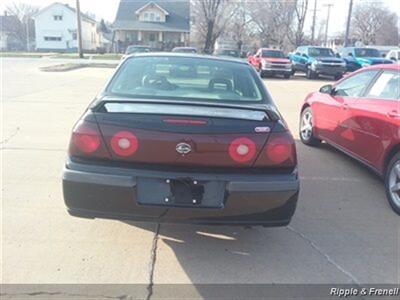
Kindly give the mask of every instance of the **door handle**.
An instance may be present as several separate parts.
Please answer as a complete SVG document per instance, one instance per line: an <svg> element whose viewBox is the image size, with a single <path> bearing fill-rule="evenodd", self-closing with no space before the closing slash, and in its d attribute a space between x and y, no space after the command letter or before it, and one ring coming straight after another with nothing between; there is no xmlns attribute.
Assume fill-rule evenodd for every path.
<svg viewBox="0 0 400 300"><path fill-rule="evenodd" d="M393 118L400 118L400 113L396 111L390 111L392 112L388 112L387 115L388 117Z"/></svg>

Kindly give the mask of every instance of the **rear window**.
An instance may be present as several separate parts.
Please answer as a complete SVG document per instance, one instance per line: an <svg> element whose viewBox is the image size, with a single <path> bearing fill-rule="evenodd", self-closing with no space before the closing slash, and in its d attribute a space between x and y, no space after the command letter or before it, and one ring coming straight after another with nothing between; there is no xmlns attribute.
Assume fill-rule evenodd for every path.
<svg viewBox="0 0 400 300"><path fill-rule="evenodd" d="M321 48L313 47L308 49L308 54L312 57L333 57L334 55L333 51L331 49L327 48Z"/></svg>
<svg viewBox="0 0 400 300"><path fill-rule="evenodd" d="M256 81L256 75L249 65L233 62L212 60L214 59L179 57L158 57L150 56L148 57L133 57L125 61L108 87L107 91L112 94L129 96L133 98L147 99L167 99L191 101L200 101L198 100L221 102L227 101L254 102L259 102L263 101L262 92Z"/></svg>
<svg viewBox="0 0 400 300"><path fill-rule="evenodd" d="M356 47L355 52L356 57L380 57L380 54L378 50L377 49L367 48L357 48Z"/></svg>
<svg viewBox="0 0 400 300"><path fill-rule="evenodd" d="M146 47L137 47L133 46L135 47L128 47L126 51L126 54L136 53L145 52L150 52L150 48Z"/></svg>
<svg viewBox="0 0 400 300"><path fill-rule="evenodd" d="M270 50L262 50L262 57L273 58L285 58L285 56L283 52L282 51Z"/></svg>

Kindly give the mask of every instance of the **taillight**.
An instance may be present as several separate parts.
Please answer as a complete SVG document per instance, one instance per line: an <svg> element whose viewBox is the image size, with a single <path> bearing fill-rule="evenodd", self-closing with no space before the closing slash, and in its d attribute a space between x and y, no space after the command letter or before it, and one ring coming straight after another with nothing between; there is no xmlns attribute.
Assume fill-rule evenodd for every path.
<svg viewBox="0 0 400 300"><path fill-rule="evenodd" d="M113 152L119 156L124 157L130 156L134 154L137 150L138 146L138 141L135 135L132 133L128 131L120 131L113 135L110 142Z"/></svg>
<svg viewBox="0 0 400 300"><path fill-rule="evenodd" d="M277 137L270 139L270 140L266 146L266 154L267 156L273 163L280 164L284 162L292 157L292 148L293 146L291 142L286 139L282 137Z"/></svg>
<svg viewBox="0 0 400 300"><path fill-rule="evenodd" d="M69 154L72 156L94 157L99 158L109 158L108 153L103 144L100 132L96 123L80 120L76 125L73 130L69 148Z"/></svg>
<svg viewBox="0 0 400 300"><path fill-rule="evenodd" d="M293 138L289 132L274 132L276 133L271 133L264 148L263 153L259 157L256 163L256 166L274 166L291 167L295 166L297 162L295 144Z"/></svg>
<svg viewBox="0 0 400 300"><path fill-rule="evenodd" d="M229 150L229 154L231 158L235 161L239 163L244 163L249 161L254 158L254 157L256 153L256 146L254 142L250 139L245 137L241 137L234 140L230 143Z"/></svg>

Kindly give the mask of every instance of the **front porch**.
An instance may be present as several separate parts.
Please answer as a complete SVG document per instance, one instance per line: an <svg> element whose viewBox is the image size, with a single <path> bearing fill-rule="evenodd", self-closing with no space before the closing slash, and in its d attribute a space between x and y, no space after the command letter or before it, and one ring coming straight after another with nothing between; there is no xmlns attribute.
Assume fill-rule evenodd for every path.
<svg viewBox="0 0 400 300"><path fill-rule="evenodd" d="M129 45L144 45L149 46L154 49L160 51L168 51L175 47L183 46L187 46L189 43L189 33L183 32L155 31L131 30L116 30L115 33L114 40L115 48L116 52L123 53Z"/></svg>

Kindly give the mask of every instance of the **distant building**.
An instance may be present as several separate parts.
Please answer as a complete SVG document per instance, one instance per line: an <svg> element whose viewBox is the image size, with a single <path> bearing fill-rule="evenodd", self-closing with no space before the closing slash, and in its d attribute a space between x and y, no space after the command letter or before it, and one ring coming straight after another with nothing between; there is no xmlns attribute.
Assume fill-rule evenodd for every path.
<svg viewBox="0 0 400 300"><path fill-rule="evenodd" d="M25 47L24 46L15 36L14 34L15 30L20 26L18 19L14 16L9 16L6 12L4 16L0 16L0 50L4 51L15 50L21 50Z"/></svg>
<svg viewBox="0 0 400 300"><path fill-rule="evenodd" d="M40 10L34 17L35 23L36 49L40 51L56 51L69 52L76 51L78 46L77 37L77 25L76 10L66 4L56 2ZM96 51L100 46L100 36L97 22L93 19L85 14L81 14L82 26L82 46L84 51Z"/></svg>
<svg viewBox="0 0 400 300"><path fill-rule="evenodd" d="M159 50L169 50L177 46L186 46L189 44L190 24L190 0L156 0L152 1L146 0L121 0L119 6L116 18L112 26L114 33L114 44L116 49L120 52L124 51L127 46L133 44L146 45Z"/></svg>

